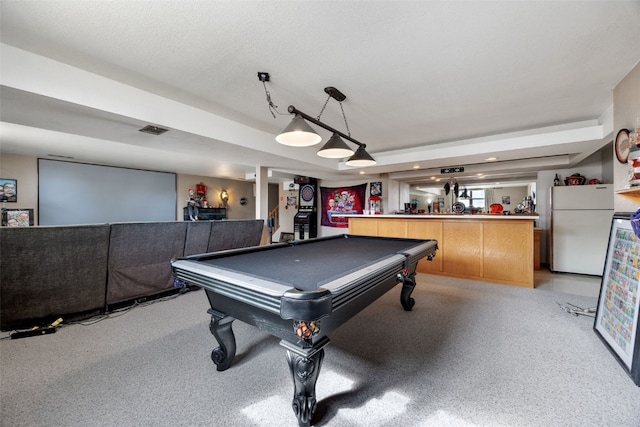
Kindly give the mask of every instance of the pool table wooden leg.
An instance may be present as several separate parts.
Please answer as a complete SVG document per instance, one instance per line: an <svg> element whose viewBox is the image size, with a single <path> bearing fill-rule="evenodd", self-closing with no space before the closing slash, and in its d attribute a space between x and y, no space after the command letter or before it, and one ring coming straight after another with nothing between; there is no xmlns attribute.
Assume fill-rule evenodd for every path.
<svg viewBox="0 0 640 427"><path fill-rule="evenodd" d="M212 351L211 357L213 361L217 366L217 371L223 371L229 368L235 356L236 350L236 343L234 334L232 328L232 322L236 319L232 317L212 309L208 309L208 313L211 314L210 330L218 342L219 346Z"/></svg>
<svg viewBox="0 0 640 427"><path fill-rule="evenodd" d="M398 279L402 281L402 287L400 299L401 303L403 307L406 311L411 311L415 304L415 300L411 297L411 293L412 293L415 287L415 276L412 274L408 274L404 273L401 278Z"/></svg>
<svg viewBox="0 0 640 427"><path fill-rule="evenodd" d="M294 385L294 394L292 402L292 408L297 418L300 427L309 427L312 419L317 407L316 394L315 388L324 357L324 346L330 341L326 337L311 348L300 349L285 341L280 342L287 350L286 356L291 373Z"/></svg>

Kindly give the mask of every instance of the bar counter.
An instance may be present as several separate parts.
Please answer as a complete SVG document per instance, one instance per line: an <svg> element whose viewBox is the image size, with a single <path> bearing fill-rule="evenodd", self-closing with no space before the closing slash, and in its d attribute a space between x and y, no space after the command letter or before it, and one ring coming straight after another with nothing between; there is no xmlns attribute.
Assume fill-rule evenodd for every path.
<svg viewBox="0 0 640 427"><path fill-rule="evenodd" d="M504 215L476 214L472 215L452 214L415 214L351 215L344 214L348 221L350 234L389 237L400 237L434 239L438 241L438 253L431 263L422 259L417 268L418 272L479 280L509 285L534 288L534 223L539 217L535 215Z"/></svg>

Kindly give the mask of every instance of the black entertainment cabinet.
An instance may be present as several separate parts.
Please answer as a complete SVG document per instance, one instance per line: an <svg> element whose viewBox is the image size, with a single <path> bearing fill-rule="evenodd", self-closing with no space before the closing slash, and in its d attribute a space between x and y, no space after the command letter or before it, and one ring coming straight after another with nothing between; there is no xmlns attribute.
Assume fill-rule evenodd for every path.
<svg viewBox="0 0 640 427"><path fill-rule="evenodd" d="M198 208L198 220L219 220L226 219L226 208ZM188 212L187 207L183 207L183 220L187 221L189 220L189 216Z"/></svg>

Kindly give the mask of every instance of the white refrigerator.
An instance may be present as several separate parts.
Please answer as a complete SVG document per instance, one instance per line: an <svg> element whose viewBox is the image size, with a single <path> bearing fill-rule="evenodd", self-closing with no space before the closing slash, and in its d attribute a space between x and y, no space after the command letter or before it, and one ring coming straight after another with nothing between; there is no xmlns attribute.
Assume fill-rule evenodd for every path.
<svg viewBox="0 0 640 427"><path fill-rule="evenodd" d="M613 185L592 185L562 186L552 187L551 196L551 218L550 267L551 271L593 275L601 276L603 272L612 218L614 212Z"/></svg>

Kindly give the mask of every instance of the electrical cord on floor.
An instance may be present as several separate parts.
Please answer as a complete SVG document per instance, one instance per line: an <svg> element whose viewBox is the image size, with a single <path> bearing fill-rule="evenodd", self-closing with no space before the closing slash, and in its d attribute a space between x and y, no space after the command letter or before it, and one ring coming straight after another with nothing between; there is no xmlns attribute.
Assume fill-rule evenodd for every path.
<svg viewBox="0 0 640 427"><path fill-rule="evenodd" d="M103 314L97 315L91 318L79 321L68 322L63 326L72 325L90 326L107 319L113 319L125 315L137 307L142 307L151 305L156 303L174 299L183 294L183 291L178 293L149 300L144 297L136 299L134 303L128 306L110 311Z"/></svg>
<svg viewBox="0 0 640 427"><path fill-rule="evenodd" d="M562 305L561 303L557 302L560 308L564 310L564 311L577 317L577 316L582 315L590 317L595 317L596 309L595 307L591 308L582 308L567 302L566 305Z"/></svg>
<svg viewBox="0 0 640 427"><path fill-rule="evenodd" d="M53 333L59 328L73 325L90 326L107 319L113 319L125 315L137 307L148 306L160 302L171 300L189 291L189 288L183 288L177 293L162 297L152 299L148 299L144 297L136 299L133 304L125 307L106 312L106 313L97 315L87 319L76 321L72 321L63 323L63 319L59 318L48 326L42 327L36 326L30 329L18 330L10 331L7 336L0 337L0 341L4 340L43 335Z"/></svg>

